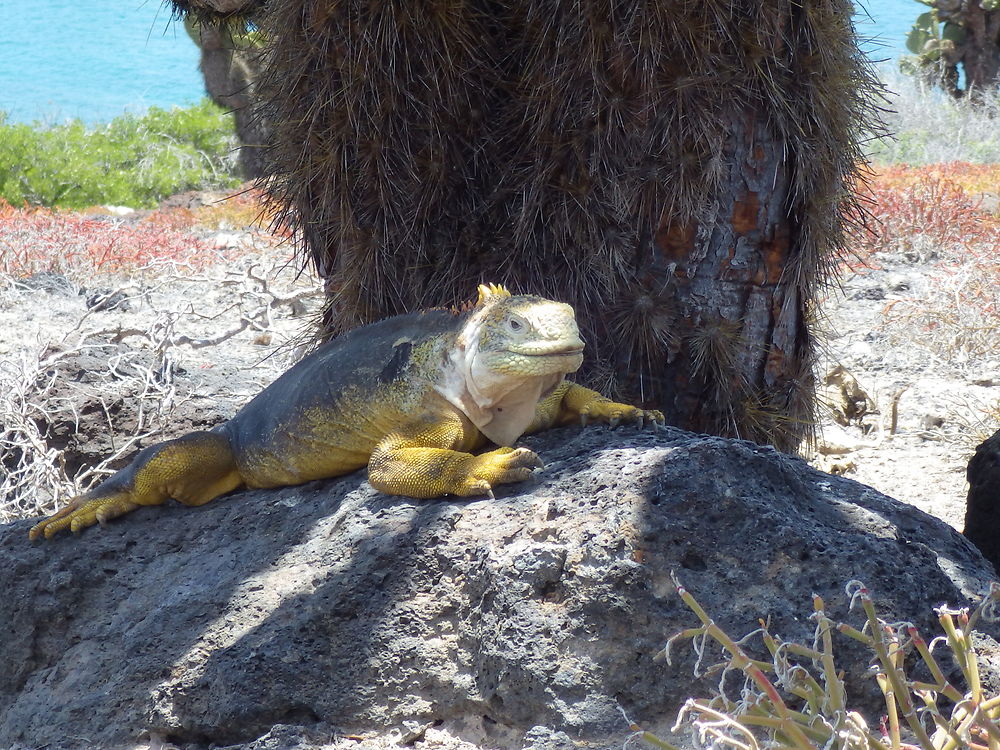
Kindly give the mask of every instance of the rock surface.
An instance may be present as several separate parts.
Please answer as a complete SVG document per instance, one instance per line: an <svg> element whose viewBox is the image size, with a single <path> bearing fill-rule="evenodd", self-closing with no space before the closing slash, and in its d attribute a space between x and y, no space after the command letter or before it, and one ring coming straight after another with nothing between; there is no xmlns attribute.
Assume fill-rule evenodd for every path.
<svg viewBox="0 0 1000 750"><path fill-rule="evenodd" d="M669 573L675 571L716 620L733 635L747 633L765 616L784 637L811 639L811 594L823 595L832 616L848 620L844 583L859 578L872 588L879 610L934 634L933 605L963 605L985 589L992 571L972 545L946 524L855 482L816 471L802 461L756 445L680 432L566 428L527 439L548 465L533 480L499 490L497 499L417 501L378 494L359 475L292 488L247 492L194 509L177 506L143 509L102 529L35 545L27 541L28 520L0 527L0 562L4 583L0 609L0 747L107 748L174 745L179 748L368 747L363 738L392 730L401 745L445 729L464 747L521 748L620 747L630 732L621 712L655 732L668 728L685 697L707 694L714 683L694 680L690 649L681 647L672 666L654 659L670 635L697 622L675 594ZM867 656L844 648L847 669L862 676ZM858 687L853 699L875 714L872 696Z"/></svg>

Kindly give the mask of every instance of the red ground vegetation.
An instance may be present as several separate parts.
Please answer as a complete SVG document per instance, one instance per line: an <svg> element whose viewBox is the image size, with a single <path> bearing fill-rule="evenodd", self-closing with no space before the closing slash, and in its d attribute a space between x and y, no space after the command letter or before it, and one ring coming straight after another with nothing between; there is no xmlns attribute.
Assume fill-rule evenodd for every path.
<svg viewBox="0 0 1000 750"><path fill-rule="evenodd" d="M880 266L880 253L902 253L914 262L929 263L934 269L929 277L930 289L923 297L896 299L886 306L887 321L899 320L927 335L927 342L950 356L955 353L978 354L993 349L1000 312L1000 179L1000 165L956 162L919 167L897 166L879 168L861 190L873 218L868 227L854 232L851 257L845 263L846 269L857 274Z"/></svg>
<svg viewBox="0 0 1000 750"><path fill-rule="evenodd" d="M985 165L954 162L921 167L895 166L881 168L873 173L867 184L861 187L861 193L870 211L872 219L867 229L855 233L853 249L861 260L868 260L873 253L906 246L917 237L928 239L940 245L941 254L957 254L964 246L969 252L993 254L1000 250L1000 217L989 205L995 206L1000 188L1000 165Z"/></svg>
<svg viewBox="0 0 1000 750"><path fill-rule="evenodd" d="M256 226L262 214L260 195L257 191L248 191L195 208L168 208L155 211L138 220L109 217L105 209L97 207L88 211L70 212L29 206L15 207L0 200L0 273L22 278L45 271L77 275L86 275L104 272L125 272L163 264L195 270L227 260L227 252L207 239L207 232L226 227L239 229Z"/></svg>

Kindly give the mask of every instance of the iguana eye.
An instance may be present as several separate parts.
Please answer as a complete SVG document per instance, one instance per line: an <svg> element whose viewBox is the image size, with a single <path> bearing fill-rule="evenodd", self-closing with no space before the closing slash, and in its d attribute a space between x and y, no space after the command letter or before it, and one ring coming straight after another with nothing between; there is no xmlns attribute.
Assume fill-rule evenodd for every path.
<svg viewBox="0 0 1000 750"><path fill-rule="evenodd" d="M508 318L508 325L511 330L515 332L519 332L524 328L524 324L519 319L515 318Z"/></svg>

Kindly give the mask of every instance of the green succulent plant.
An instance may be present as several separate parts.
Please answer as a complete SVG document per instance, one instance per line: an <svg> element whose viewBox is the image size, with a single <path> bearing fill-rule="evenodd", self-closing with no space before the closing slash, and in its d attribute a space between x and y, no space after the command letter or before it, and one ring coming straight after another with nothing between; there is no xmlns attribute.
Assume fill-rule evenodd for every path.
<svg viewBox="0 0 1000 750"><path fill-rule="evenodd" d="M950 45L957 45L964 41L966 31L960 26L948 21L940 22L936 8L918 16L907 37L906 44L908 50L914 54L932 61L938 60L943 49Z"/></svg>

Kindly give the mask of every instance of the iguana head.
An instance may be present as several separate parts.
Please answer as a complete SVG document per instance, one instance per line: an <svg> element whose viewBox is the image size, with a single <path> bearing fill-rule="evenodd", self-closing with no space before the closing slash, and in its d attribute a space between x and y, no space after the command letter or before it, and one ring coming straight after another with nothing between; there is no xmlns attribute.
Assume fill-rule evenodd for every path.
<svg viewBox="0 0 1000 750"><path fill-rule="evenodd" d="M568 373L576 371L582 365L584 343L580 335L573 309L570 305L530 295L513 295L501 286L484 284L479 287L479 297L460 333L438 390L463 411L490 440L501 445L509 445L521 435L532 421L537 403L556 387Z"/></svg>
<svg viewBox="0 0 1000 750"><path fill-rule="evenodd" d="M502 286L481 284L475 312L465 332L467 341L476 337L473 367L511 377L536 377L556 374L563 375L577 370L582 365L584 344L578 329L573 308L569 305L535 296L522 295L514 296Z"/></svg>

